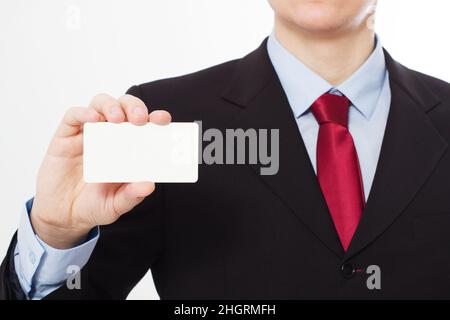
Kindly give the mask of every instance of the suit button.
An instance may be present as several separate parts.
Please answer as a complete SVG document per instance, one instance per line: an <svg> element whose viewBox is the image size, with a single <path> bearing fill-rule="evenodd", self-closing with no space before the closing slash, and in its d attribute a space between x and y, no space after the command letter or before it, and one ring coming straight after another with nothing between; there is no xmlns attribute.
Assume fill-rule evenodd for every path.
<svg viewBox="0 0 450 320"><path fill-rule="evenodd" d="M348 279L352 278L355 274L355 270L354 266L350 263L346 263L341 266L340 271L341 275L345 278Z"/></svg>

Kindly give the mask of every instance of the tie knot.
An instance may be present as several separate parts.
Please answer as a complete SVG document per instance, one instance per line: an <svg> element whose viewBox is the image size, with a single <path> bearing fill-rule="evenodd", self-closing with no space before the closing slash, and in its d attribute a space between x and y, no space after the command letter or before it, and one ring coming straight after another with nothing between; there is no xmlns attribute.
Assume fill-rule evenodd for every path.
<svg viewBox="0 0 450 320"><path fill-rule="evenodd" d="M344 96L335 95L335 94L326 93L320 97L315 101L311 107L311 110L317 121L320 125L327 123L336 123L346 127L348 126L348 113L350 105L350 101Z"/></svg>

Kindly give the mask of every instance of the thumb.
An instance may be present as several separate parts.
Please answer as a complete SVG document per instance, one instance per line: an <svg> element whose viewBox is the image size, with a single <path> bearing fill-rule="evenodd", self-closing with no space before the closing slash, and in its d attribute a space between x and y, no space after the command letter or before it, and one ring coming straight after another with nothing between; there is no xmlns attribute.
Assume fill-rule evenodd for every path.
<svg viewBox="0 0 450 320"><path fill-rule="evenodd" d="M130 183L124 184L117 189L114 196L114 208L116 213L120 215L124 214L128 212L141 202L142 202L144 198L151 194L155 189L155 184L152 182L138 182L136 183Z"/></svg>

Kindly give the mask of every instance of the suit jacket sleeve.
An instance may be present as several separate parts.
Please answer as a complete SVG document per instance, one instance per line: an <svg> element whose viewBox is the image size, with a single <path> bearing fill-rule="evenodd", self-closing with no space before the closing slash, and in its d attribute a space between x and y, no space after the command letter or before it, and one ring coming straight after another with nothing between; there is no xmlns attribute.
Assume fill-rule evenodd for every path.
<svg viewBox="0 0 450 320"><path fill-rule="evenodd" d="M14 263L14 250L16 246L17 242L17 233L15 233L13 237L9 247L5 258L2 263L0 267L0 300L25 300L26 297L21 288L19 280L15 272Z"/></svg>
<svg viewBox="0 0 450 320"><path fill-rule="evenodd" d="M88 262L79 272L79 277L81 284L81 288L69 289L66 284L48 295L45 299L125 299L127 295L153 264L157 262L162 250L163 235L164 231L163 210L164 191L162 185L157 185L155 191L140 204L111 225L101 227L99 240ZM22 291L14 267L14 250L17 240L14 235L6 256L0 268L0 299L26 299ZM127 93L140 97L140 88L136 86L129 89Z"/></svg>

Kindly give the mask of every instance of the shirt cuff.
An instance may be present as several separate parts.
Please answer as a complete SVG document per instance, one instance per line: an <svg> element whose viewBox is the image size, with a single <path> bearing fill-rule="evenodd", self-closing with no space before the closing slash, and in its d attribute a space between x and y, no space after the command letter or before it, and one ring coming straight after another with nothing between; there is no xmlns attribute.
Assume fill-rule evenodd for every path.
<svg viewBox="0 0 450 320"><path fill-rule="evenodd" d="M28 204L22 214L18 232L18 240L15 252L15 255L19 255L20 269L17 273L23 290L29 293L34 286L53 285L61 284L73 273L73 265L80 269L84 267L92 253L99 238L99 228L94 228L89 234L86 242L73 248L63 250L53 248L47 244L34 233L29 217L33 199L26 203Z"/></svg>

